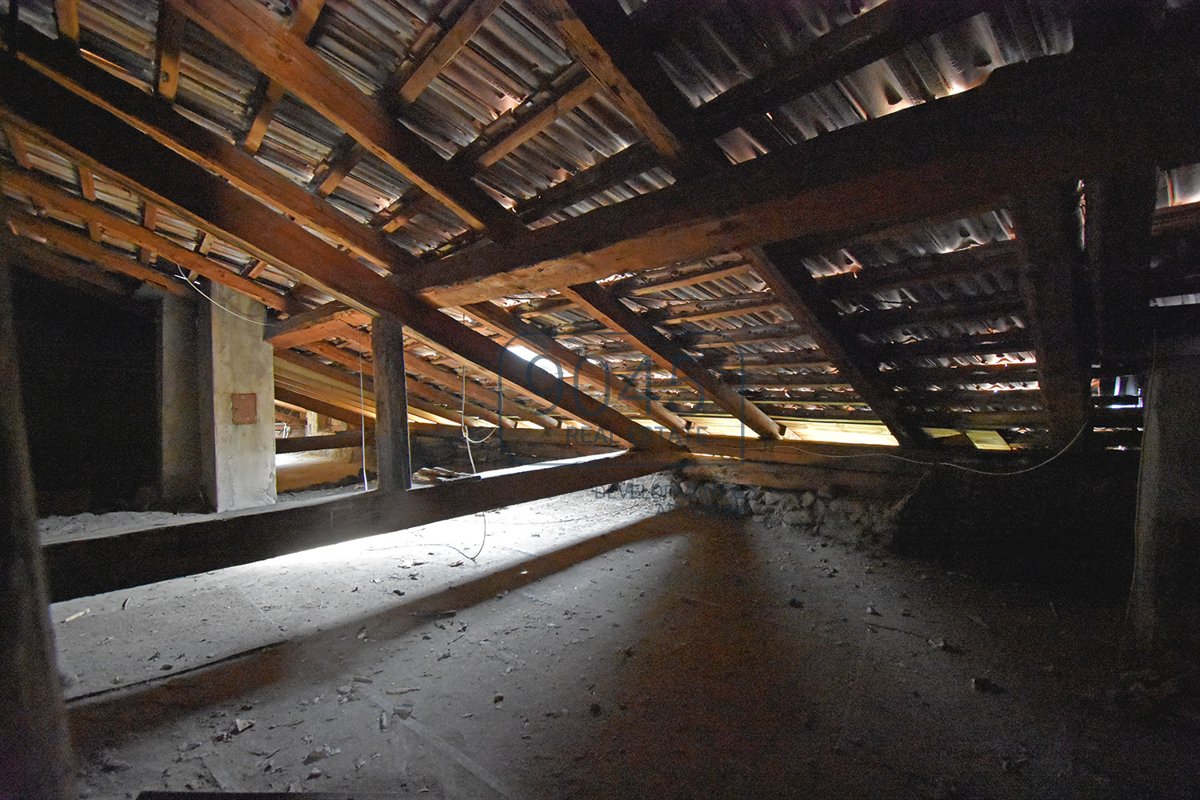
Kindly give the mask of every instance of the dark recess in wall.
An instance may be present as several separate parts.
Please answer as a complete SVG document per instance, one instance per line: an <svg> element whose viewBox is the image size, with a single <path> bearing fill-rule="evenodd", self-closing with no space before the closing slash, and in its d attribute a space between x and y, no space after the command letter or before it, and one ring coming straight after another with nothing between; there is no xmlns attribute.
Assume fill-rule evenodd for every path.
<svg viewBox="0 0 1200 800"><path fill-rule="evenodd" d="M23 400L39 515L108 511L143 507L151 495L159 472L156 359L157 327L153 306L114 296L110 302L95 294L82 294L17 269L14 276L14 304Z"/></svg>

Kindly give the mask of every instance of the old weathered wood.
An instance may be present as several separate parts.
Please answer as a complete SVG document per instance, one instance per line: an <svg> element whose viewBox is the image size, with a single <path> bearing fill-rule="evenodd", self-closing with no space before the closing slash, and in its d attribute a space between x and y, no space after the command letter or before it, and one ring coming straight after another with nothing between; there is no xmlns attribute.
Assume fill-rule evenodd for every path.
<svg viewBox="0 0 1200 800"><path fill-rule="evenodd" d="M713 372L700 364L696 359L654 328L652 324L624 305L620 300L598 284L576 284L563 291L610 327L629 333L634 344L650 359L664 368L674 372L709 396L722 408L763 438L777 438L784 432L782 427L727 385Z"/></svg>
<svg viewBox="0 0 1200 800"><path fill-rule="evenodd" d="M1200 159L1200 88L1170 78L1195 67L1200 56L1153 51L1092 57L1078 53L1000 69L979 89L918 106L747 162L720 168L662 190L531 232L519 247L486 246L442 259L414 276L414 286L438 305L459 305L524 290L543 289L676 262L694 260L755 245L811 236L845 240L875 229L984 206L1039 181L1065 180L1123 166L1189 163ZM1178 126L1152 125L1150 119L1178 118Z"/></svg>
<svg viewBox="0 0 1200 800"><path fill-rule="evenodd" d="M646 142L637 142L608 158L600 161L551 187L535 197L519 202L516 207L516 213L523 222L531 223L577 203L651 169L659 163L657 155Z"/></svg>
<svg viewBox="0 0 1200 800"><path fill-rule="evenodd" d="M438 199L474 227L486 227L498 239L517 235L525 229L512 213L501 207L461 172L445 162L424 140L388 115L372 98L367 97L315 52L287 31L267 8L234 0L165 0L171 6L243 56L258 69L353 137L363 148Z"/></svg>
<svg viewBox="0 0 1200 800"><path fill-rule="evenodd" d="M485 148L474 160L482 168L492 165L527 141L543 131L559 118L588 100L600 89L599 84L586 73L571 81L548 102L544 104L535 111L520 118L514 127Z"/></svg>
<svg viewBox="0 0 1200 800"><path fill-rule="evenodd" d="M269 510L227 513L201 522L137 531L117 536L58 541L44 547L51 597L57 601L243 564L344 541L407 528L628 479L671 468L686 455L681 452L657 454L642 452L584 458L565 463L501 470L485 475L482 479L413 490L403 495L368 492L343 498Z"/></svg>
<svg viewBox="0 0 1200 800"><path fill-rule="evenodd" d="M66 800L75 796L72 786L74 772L47 601L42 551L40 547L32 476L21 399L16 336L12 300L9 234L0 230L0 380L6 388L0 395L0 620L0 710L0 797Z"/></svg>
<svg viewBox="0 0 1200 800"><path fill-rule="evenodd" d="M159 0L155 58L155 86L159 96L169 102L173 102L179 87L181 52L186 31L187 19L165 0Z"/></svg>
<svg viewBox="0 0 1200 800"><path fill-rule="evenodd" d="M375 440L379 490L383 492L407 491L411 485L411 473L409 453L405 358L403 326L396 320L383 315L373 323L371 337L375 368L376 425Z"/></svg>
<svg viewBox="0 0 1200 800"><path fill-rule="evenodd" d="M355 260L175 153L146 138L119 136L120 121L49 82L49 87L0 79L0 96L8 114L36 128L51 144L82 164L117 175L144 197L167 207L253 255L303 275L339 299L378 314L393 313L415 332L439 343L445 349L562 409L646 449L675 449L673 443L539 369L526 369L525 363L485 337L474 332Z"/></svg>
<svg viewBox="0 0 1200 800"><path fill-rule="evenodd" d="M443 69L467 43L496 9L502 4L502 0L470 0L458 16L421 56L395 91L399 99L404 104L413 103Z"/></svg>
<svg viewBox="0 0 1200 800"><path fill-rule="evenodd" d="M362 443L362 432L358 430L347 430L331 434L284 438L275 440L275 453L280 454L315 451L333 449L360 447Z"/></svg>
<svg viewBox="0 0 1200 800"><path fill-rule="evenodd" d="M27 28L21 28L16 45L19 56L27 66L13 66L12 80L39 83L42 79L28 69L36 70L66 88L111 113L157 141L221 176L253 197L324 233L337 243L389 270L407 270L419 263L405 251L389 242L383 235L356 221L238 149L221 136L189 120L119 79Z"/></svg>
<svg viewBox="0 0 1200 800"><path fill-rule="evenodd" d="M836 297L851 296L934 283L993 272L1013 272L1023 265L1024 256L1015 239L983 245L946 253L936 253L904 259L892 264L868 267L860 271L843 273L818 280L818 286L827 296Z"/></svg>
<svg viewBox="0 0 1200 800"><path fill-rule="evenodd" d="M1085 317L1085 277L1079 213L1079 197L1074 183L1024 193L1011 209L1018 242L1026 252L1026 264L1020 272L1020 288L1032 327L1039 374L1039 385L1050 420L1051 434L1056 444L1063 445L1077 434L1086 423L1091 407L1089 366L1091 348L1090 327Z"/></svg>
<svg viewBox="0 0 1200 800"><path fill-rule="evenodd" d="M246 151L253 154L258 151L268 128L275 109L286 93L286 87L261 75L255 93L254 111L242 144ZM324 5L325 0L303 0L296 7L291 16L289 30L292 35L306 41L316 24Z"/></svg>
<svg viewBox="0 0 1200 800"><path fill-rule="evenodd" d="M879 373L879 363L858 347L852 334L846 330L836 308L828 298L822 295L812 275L801 261L804 251L788 246L777 246L770 249L752 249L744 252L757 273L791 313L796 322L820 347L829 360L870 406L901 445L913 445L925 439L919 428L902 417L894 391L882 379Z"/></svg>

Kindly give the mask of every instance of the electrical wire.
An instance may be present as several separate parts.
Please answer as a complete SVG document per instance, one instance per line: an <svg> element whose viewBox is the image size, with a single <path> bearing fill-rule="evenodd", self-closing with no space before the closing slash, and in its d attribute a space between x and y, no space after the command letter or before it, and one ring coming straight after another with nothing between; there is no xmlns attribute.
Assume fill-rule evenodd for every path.
<svg viewBox="0 0 1200 800"><path fill-rule="evenodd" d="M218 302L202 290L177 266L178 276L193 289L215 306L237 318L264 327L270 327L272 323L251 318L234 311Z"/></svg>
<svg viewBox="0 0 1200 800"><path fill-rule="evenodd" d="M460 426L465 443L472 474L478 474L471 447L472 444L482 444L488 441L499 429L498 425L480 440L474 440L470 438L465 414L467 378L465 366L461 371L462 385L461 389Z"/></svg>
<svg viewBox="0 0 1200 800"><path fill-rule="evenodd" d="M369 491L366 460L366 438L365 415L365 407L363 373L361 352L358 352L358 369L360 404L360 436L361 470L364 492Z"/></svg>

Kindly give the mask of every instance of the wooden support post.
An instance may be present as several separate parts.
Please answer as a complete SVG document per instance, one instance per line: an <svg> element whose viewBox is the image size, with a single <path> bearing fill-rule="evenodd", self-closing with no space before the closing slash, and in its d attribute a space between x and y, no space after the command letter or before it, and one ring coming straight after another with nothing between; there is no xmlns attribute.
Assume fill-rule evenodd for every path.
<svg viewBox="0 0 1200 800"><path fill-rule="evenodd" d="M1173 650L1192 657L1200 646L1200 542L1195 532L1200 524L1200 475L1195 468L1195 454L1200 444L1200 340L1194 335L1184 339L1158 343L1160 353L1151 371L1146 406L1137 504L1135 568L1128 609L1138 651L1147 656L1161 656Z"/></svg>
<svg viewBox="0 0 1200 800"><path fill-rule="evenodd" d="M411 486L411 468L409 454L406 381L403 325L391 315L383 315L375 320L372 327L372 346L374 354L376 418L375 440L379 490L384 492L407 491Z"/></svg>
<svg viewBox="0 0 1200 800"><path fill-rule="evenodd" d="M0 755L0 797L66 800L73 796L71 759L61 690L48 611L41 550L39 542L30 464L20 398L15 329L13 322L10 267L6 262L11 252L5 236L0 244L0 308L0 378L6 388L0 395L0 620Z"/></svg>

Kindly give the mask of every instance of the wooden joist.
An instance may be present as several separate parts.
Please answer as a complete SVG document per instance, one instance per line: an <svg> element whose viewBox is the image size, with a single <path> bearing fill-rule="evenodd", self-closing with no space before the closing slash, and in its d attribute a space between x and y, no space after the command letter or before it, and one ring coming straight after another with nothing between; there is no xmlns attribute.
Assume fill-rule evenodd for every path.
<svg viewBox="0 0 1200 800"><path fill-rule="evenodd" d="M236 0L165 0L173 7L245 58L258 69L353 137L362 147L446 205L473 227L486 228L496 240L513 237L525 230L513 214L500 206L460 171L445 162L423 139L395 120L371 98L363 94L322 57L282 26L268 9Z"/></svg>
<svg viewBox="0 0 1200 800"><path fill-rule="evenodd" d="M342 303L334 303L293 315L286 320L264 329L264 340L278 349L288 349L323 339L330 338L348 324L361 324L364 314Z"/></svg>
<svg viewBox="0 0 1200 800"><path fill-rule="evenodd" d="M187 19L166 0L159 0L155 58L155 86L158 96L169 102L174 102L179 85L181 56L187 24Z"/></svg>
<svg viewBox="0 0 1200 800"><path fill-rule="evenodd" d="M636 142L608 158L602 160L549 188L538 195L518 203L516 209L517 216L526 223L534 222L613 187L656 166L660 162L654 150L646 142Z"/></svg>
<svg viewBox="0 0 1200 800"><path fill-rule="evenodd" d="M992 272L1009 272L1019 269L1023 263L1023 255L1015 241L1010 240L983 245L947 253L931 254L905 259L894 263L817 279L820 289L829 297L844 297L951 280Z"/></svg>
<svg viewBox="0 0 1200 800"><path fill-rule="evenodd" d="M405 105L415 102L420 95L461 50L496 9L502 4L502 0L469 0L456 19L435 39L425 49L395 89L395 93L400 103Z"/></svg>
<svg viewBox="0 0 1200 800"><path fill-rule="evenodd" d="M980 320L994 320L1019 314L1025 309L1021 298L1014 294L998 293L998 294L947 302L921 303L846 314L841 317L841 327L850 333L880 333L906 327Z"/></svg>
<svg viewBox="0 0 1200 800"><path fill-rule="evenodd" d="M803 251L789 246L776 246L769 249L751 249L744 252L755 270L789 311L798 325L815 341L844 378L870 406L901 445L911 445L922 441L924 437L920 429L903 418L892 390L879 375L879 364L859 347L830 300L822 295L808 269L802 262Z"/></svg>
<svg viewBox="0 0 1200 800"><path fill-rule="evenodd" d="M1080 233L1079 197L1074 183L1028 191L1011 208L1017 240L1026 253L1026 265L1020 274L1020 288L1032 326L1040 386L1049 419L1050 432L1055 443L1061 446L1074 437L1086 423L1091 407L1089 370L1091 343L1083 312L1084 264Z"/></svg>
<svg viewBox="0 0 1200 800"><path fill-rule="evenodd" d="M512 116L517 120L511 129L486 146L474 159L477 166L485 168L492 165L547 128L559 118L588 100L599 91L599 84L588 73L583 73L570 80L548 101L532 112L520 117Z"/></svg>
<svg viewBox="0 0 1200 800"><path fill-rule="evenodd" d="M531 232L519 247L483 246L422 267L413 285L437 305L459 305L525 290L543 289L676 262L695 260L764 243L814 236L843 241L876 229L990 205L1039 181L1062 180L1112 169L1116 165L1168 165L1200 161L1200 87L1171 77L1198 67L1200 55L1153 49L1137 54L1067 55L1000 69L979 89L921 105L738 165L725 166L651 194ZM1165 117L1178 121L1169 127L1152 123Z"/></svg>
<svg viewBox="0 0 1200 800"><path fill-rule="evenodd" d="M356 428L362 426L365 421L367 429L374 429L374 415L361 416L357 413L314 397L300 389L292 389L279 385L277 380L274 392L276 401L317 413L343 422Z"/></svg>
<svg viewBox="0 0 1200 800"><path fill-rule="evenodd" d="M55 0L54 5L55 20L59 36L74 43L78 43L80 32L80 28L78 8L78 0Z"/></svg>
<svg viewBox="0 0 1200 800"><path fill-rule="evenodd" d="M121 80L88 62L76 53L57 44L27 28L21 28L15 48L24 65L12 65L12 80L47 86L43 75L110 113L160 143L219 175L253 197L320 231L339 245L391 271L412 269L419 263L405 251L389 242L384 235L361 224L238 149L219 135L190 121Z"/></svg>
<svg viewBox="0 0 1200 800"><path fill-rule="evenodd" d="M576 284L563 291L611 328L629 333L635 346L654 362L678 375L712 398L718 405L763 438L778 438L783 432L782 427L723 382L718 375L700 364L696 359L654 328L652 324L624 305L621 300L598 284Z"/></svg>
<svg viewBox="0 0 1200 800"><path fill-rule="evenodd" d="M247 279L231 269L177 244L131 221L105 210L100 206L69 194L57 188L47 180L33 174L0 167L0 181L6 186L36 199L40 203L82 218L89 228L94 225L138 246L152 249L186 270L194 272L252 298L270 308L282 311L290 309L286 299L268 288ZM158 286L170 279L160 273L154 272L138 265L140 274L157 276L155 282ZM30 225L26 220L23 224L28 231ZM38 228L43 231L49 230L43 225Z"/></svg>
<svg viewBox="0 0 1200 800"><path fill-rule="evenodd" d="M89 262L73 259L24 238L9 236L5 245L15 249L16 255L15 261L19 266L55 282L77 286L83 285L99 289L111 295L127 296L137 284L122 280L117 273L106 271Z"/></svg>
<svg viewBox="0 0 1200 800"><path fill-rule="evenodd" d="M242 144L245 150L251 154L257 153L261 146L275 109L286 93L284 86L261 75L255 92L251 120ZM302 0L295 8L291 16L289 28L291 35L306 41L316 24L326 0Z"/></svg>
<svg viewBox="0 0 1200 800"><path fill-rule="evenodd" d="M540 369L527 370L497 344L466 327L364 265L239 191L225 181L145 137L128 137L128 128L116 118L52 84L42 87L8 79L12 70L0 70L0 99L7 115L22 119L53 146L77 162L118 176L138 193L211 231L253 256L294 271L337 298L378 315L393 314L413 332L427 337L447 350L560 408L645 449L675 449L676 445Z"/></svg>

